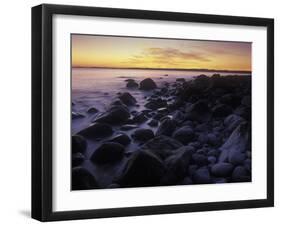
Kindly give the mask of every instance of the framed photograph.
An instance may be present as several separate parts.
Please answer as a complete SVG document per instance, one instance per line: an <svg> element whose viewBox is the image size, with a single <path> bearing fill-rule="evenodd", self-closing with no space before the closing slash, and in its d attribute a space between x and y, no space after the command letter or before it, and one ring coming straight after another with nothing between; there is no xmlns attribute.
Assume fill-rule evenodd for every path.
<svg viewBox="0 0 281 226"><path fill-rule="evenodd" d="M274 114L274 23L273 19L152 11L43 4L32 8L32 217L41 221L48 221L157 214L264 207L274 206Z"/></svg>

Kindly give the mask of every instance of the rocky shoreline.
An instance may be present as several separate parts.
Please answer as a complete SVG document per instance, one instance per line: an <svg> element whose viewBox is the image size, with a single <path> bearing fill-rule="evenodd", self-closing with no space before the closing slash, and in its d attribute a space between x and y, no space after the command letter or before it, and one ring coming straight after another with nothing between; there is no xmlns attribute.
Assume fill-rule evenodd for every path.
<svg viewBox="0 0 281 226"><path fill-rule="evenodd" d="M100 112L94 106L88 109L87 113L95 116L91 124L72 136L72 189L76 190L100 188L111 188L200 184L240 182L251 182L251 76L222 76L217 73L210 77L203 75L196 76L193 80L187 81L183 78L179 78L174 82L167 82L160 86L149 78L145 79L138 83L133 79L125 79L126 92L118 93L105 112ZM118 168L107 185L101 185L94 172L83 167L83 161L88 161L102 168ZM135 88L148 94L144 96L145 102L142 110L138 111L139 103L130 92ZM99 144L90 157L86 158L85 153L88 147L88 143L93 141ZM83 114L73 112L72 119L83 117ZM130 149L130 144L134 144L134 150ZM102 169L97 173L102 174Z"/></svg>

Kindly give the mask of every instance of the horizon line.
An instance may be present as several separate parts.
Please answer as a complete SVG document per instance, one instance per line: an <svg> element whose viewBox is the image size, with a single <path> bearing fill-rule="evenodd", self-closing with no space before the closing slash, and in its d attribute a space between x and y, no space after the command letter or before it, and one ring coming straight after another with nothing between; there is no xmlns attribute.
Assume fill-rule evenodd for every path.
<svg viewBox="0 0 281 226"><path fill-rule="evenodd" d="M108 67L90 66L72 66L72 68L85 68L102 69L127 69L144 70L168 70L189 71L196 71L213 72L218 72L243 73L252 73L252 70L241 70L223 69L215 69L197 68L153 68L131 67Z"/></svg>

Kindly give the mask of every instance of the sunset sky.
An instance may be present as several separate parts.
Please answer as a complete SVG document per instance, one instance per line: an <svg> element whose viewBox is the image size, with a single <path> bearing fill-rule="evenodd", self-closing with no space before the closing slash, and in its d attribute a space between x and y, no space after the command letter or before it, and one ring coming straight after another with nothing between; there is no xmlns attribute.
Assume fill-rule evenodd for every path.
<svg viewBox="0 0 281 226"><path fill-rule="evenodd" d="M129 68L133 67L142 68L157 68L200 69L233 70L246 70L251 71L251 43L233 42L200 41L190 40L161 39L147 38L139 38L123 37L105 36L83 35L72 35L72 67L108 67Z"/></svg>

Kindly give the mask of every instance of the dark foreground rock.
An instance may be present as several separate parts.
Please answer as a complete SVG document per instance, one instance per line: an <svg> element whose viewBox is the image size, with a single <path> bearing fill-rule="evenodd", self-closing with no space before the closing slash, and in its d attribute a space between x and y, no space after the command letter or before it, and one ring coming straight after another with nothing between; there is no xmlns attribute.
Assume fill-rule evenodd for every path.
<svg viewBox="0 0 281 226"><path fill-rule="evenodd" d="M104 143L99 147L95 150L91 157L91 161L95 162L96 163L101 164L114 163L122 159L122 158L124 154L125 150L124 146L118 143L111 142L107 142L105 143Z"/></svg>
<svg viewBox="0 0 281 226"><path fill-rule="evenodd" d="M80 135L84 136L88 138L94 139L99 138L103 138L112 135L113 131L110 125L103 123L93 123L88 127L84 129L77 133Z"/></svg>
<svg viewBox="0 0 281 226"><path fill-rule="evenodd" d="M125 146L129 144L131 141L131 140L128 135L124 134L119 134L115 136L108 142L113 142L118 143Z"/></svg>
<svg viewBox="0 0 281 226"><path fill-rule="evenodd" d="M154 134L152 130L148 129L137 129L137 131L136 129L132 135L133 138L138 141L144 142L149 140L153 138L154 138Z"/></svg>
<svg viewBox="0 0 281 226"><path fill-rule="evenodd" d="M229 163L219 163L214 165L213 165L211 169L211 171L214 176L221 177L225 177L230 176L233 170L233 165Z"/></svg>
<svg viewBox="0 0 281 226"><path fill-rule="evenodd" d="M117 179L117 183L124 187L128 187L149 186L155 186L160 185L160 181L163 176L165 172L165 168L163 162L158 158L154 155L147 151L141 150L143 151L138 151L133 154L128 161L121 176Z"/></svg>
<svg viewBox="0 0 281 226"><path fill-rule="evenodd" d="M127 121L128 118L129 120L130 115L129 110L124 107L119 105L111 107L107 112L106 112L102 114L95 119L95 122L107 123L112 124L121 124Z"/></svg>
<svg viewBox="0 0 281 226"><path fill-rule="evenodd" d="M87 147L87 142L82 136L78 135L73 135L72 138L72 153L78 153L76 152L84 153Z"/></svg>
<svg viewBox="0 0 281 226"><path fill-rule="evenodd" d="M136 104L137 102L137 101L130 93L126 92L121 94L117 97L123 102L121 103L123 103L128 106L132 106Z"/></svg>
<svg viewBox="0 0 281 226"><path fill-rule="evenodd" d="M99 187L97 182L95 178L87 169L80 167L74 167L72 170L72 190L81 190L98 188Z"/></svg>
<svg viewBox="0 0 281 226"><path fill-rule="evenodd" d="M191 142L195 137L195 135L193 129L189 126L184 126L180 128L175 131L172 136L177 140L186 145L187 144Z"/></svg>

